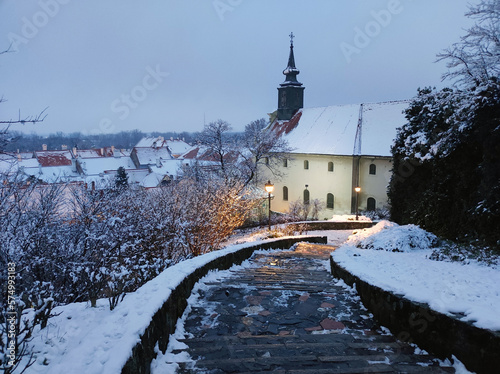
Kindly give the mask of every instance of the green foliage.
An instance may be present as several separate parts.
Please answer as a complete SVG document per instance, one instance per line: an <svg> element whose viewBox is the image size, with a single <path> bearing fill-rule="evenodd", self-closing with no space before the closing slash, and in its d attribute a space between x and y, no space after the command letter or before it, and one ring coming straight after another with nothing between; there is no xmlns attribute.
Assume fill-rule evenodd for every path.
<svg viewBox="0 0 500 374"><path fill-rule="evenodd" d="M391 218L401 224L413 223L444 237L451 239L479 240L493 247L500 248L500 232L497 228L500 218L500 86L496 80L491 80L488 85L465 91L446 89L439 91L431 89L420 90L406 112L407 124L400 129L392 149L394 159L393 174L388 192L391 203Z"/></svg>
<svg viewBox="0 0 500 374"><path fill-rule="evenodd" d="M123 189L128 187L128 175L125 170L124 167L120 166L117 170L117 172L115 178L115 185L117 189Z"/></svg>

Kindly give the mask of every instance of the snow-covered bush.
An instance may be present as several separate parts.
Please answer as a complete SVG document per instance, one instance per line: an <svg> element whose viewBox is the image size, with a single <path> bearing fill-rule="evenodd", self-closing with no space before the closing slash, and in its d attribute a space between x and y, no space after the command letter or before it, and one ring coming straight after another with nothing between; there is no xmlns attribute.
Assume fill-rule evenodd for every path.
<svg viewBox="0 0 500 374"><path fill-rule="evenodd" d="M471 6L467 15L476 21L461 40L442 53L439 58L447 61L449 70L444 76L454 80L454 87L438 90L430 88L420 89L405 112L408 122L400 128L392 148L393 160L393 172L388 193L391 204L391 219L400 224L414 223L447 239L475 243L478 248L487 246L500 252L500 231L497 226L500 219L500 160L498 146L500 142L500 79L500 62L499 44L500 36L500 0L481 0L477 5Z"/></svg>
<svg viewBox="0 0 500 374"><path fill-rule="evenodd" d="M347 243L355 246L359 248L367 249L382 250L393 252L407 252L432 248L437 244L437 237L433 234L426 231L414 225L408 225L400 226L395 223L384 220L371 228L358 231L349 237Z"/></svg>

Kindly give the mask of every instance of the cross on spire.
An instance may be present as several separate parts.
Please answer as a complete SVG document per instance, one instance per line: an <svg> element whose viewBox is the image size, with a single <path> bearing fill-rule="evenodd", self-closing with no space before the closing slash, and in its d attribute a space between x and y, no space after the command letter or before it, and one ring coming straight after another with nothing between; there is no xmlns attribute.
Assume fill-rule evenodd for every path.
<svg viewBox="0 0 500 374"><path fill-rule="evenodd" d="M295 37L295 36L292 31L289 36L290 38L290 42L293 47L293 40Z"/></svg>

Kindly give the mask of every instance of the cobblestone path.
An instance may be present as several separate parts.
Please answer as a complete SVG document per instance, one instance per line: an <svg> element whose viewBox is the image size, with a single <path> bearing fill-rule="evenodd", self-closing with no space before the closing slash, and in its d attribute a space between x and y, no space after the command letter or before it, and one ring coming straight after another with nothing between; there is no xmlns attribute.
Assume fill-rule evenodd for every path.
<svg viewBox="0 0 500 374"><path fill-rule="evenodd" d="M180 340L185 349L176 349L171 353L186 357L186 351L194 361L181 363L178 373L256 373L260 372L295 373L454 373L454 368L440 367L437 360L408 344L396 341L394 337L380 328L360 302L356 292L333 278L326 267L328 256L333 247L300 243L295 250L254 254L249 264L230 271L221 272L221 278L209 277L196 289L184 324L185 338Z"/></svg>

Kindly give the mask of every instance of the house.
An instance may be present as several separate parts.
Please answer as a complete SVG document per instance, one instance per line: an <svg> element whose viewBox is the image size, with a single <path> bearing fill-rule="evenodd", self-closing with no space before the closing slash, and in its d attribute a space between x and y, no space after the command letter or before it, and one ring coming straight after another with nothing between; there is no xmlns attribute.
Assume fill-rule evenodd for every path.
<svg viewBox="0 0 500 374"><path fill-rule="evenodd" d="M146 169L155 174L155 177L150 177L146 180L151 183L158 179L162 183L167 183L175 178L182 165L182 155L192 148L190 145L179 139L175 139L166 140L160 136L158 137L149 137L141 139L133 149L130 156L137 169Z"/></svg>
<svg viewBox="0 0 500 374"><path fill-rule="evenodd" d="M291 151L286 161L281 165L283 177L279 180L272 181L275 185L272 207L275 211L285 212L289 210L290 203L294 201L309 202L316 198L324 204L324 208L319 214L319 219L328 219L334 214L346 214L361 210L374 210L388 206L387 186L391 177L391 146L396 134L396 129L405 123L403 110L409 105L407 101L344 105L313 108L303 108L304 86L296 80L299 72L295 65L293 42L291 42L288 66L282 73L287 77L278 89L278 111L272 114L272 122L267 129L287 139ZM361 188L359 195L355 190L356 186ZM273 176L268 174L268 178L272 180Z"/></svg>
<svg viewBox="0 0 500 374"><path fill-rule="evenodd" d="M35 151L34 155L38 163L38 170L31 167L23 167L23 172L47 183L65 182L71 182L78 181L80 178L71 150L44 150L40 151ZM24 159L20 164L22 166L26 163Z"/></svg>
<svg viewBox="0 0 500 374"><path fill-rule="evenodd" d="M148 174L148 169L137 169L135 165L127 152L111 147L108 148L104 148L81 150L74 148L73 153L74 159L76 164L76 168L82 181L92 188L103 188L112 184L118 169L121 167L125 170L128 176L129 185L139 185Z"/></svg>
<svg viewBox="0 0 500 374"><path fill-rule="evenodd" d="M76 148L70 150L65 147L61 150L50 150L44 145L43 150L30 153L0 154L0 176L4 183L15 180L27 181L34 179L48 184L55 183L82 183L93 189L106 188L113 184L118 168L124 168L130 185L146 188L156 187L172 178L178 170L180 160L172 157L170 149L166 146L153 148L143 147L137 147L131 152L117 149L113 147L80 150ZM188 143L181 144L174 141L177 153L189 148ZM133 152L135 158L131 157Z"/></svg>

